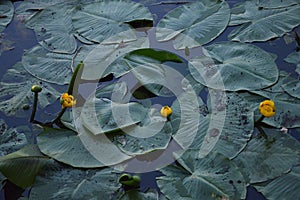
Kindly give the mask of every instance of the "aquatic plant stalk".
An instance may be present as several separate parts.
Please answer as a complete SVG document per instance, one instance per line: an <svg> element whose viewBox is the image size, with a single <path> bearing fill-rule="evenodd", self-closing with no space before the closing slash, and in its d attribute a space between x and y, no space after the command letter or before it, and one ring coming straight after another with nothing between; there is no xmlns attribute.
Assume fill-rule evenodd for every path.
<svg viewBox="0 0 300 200"><path fill-rule="evenodd" d="M38 96L38 92L34 92L34 100L33 107L30 119L30 122L33 122L34 120L37 108Z"/></svg>

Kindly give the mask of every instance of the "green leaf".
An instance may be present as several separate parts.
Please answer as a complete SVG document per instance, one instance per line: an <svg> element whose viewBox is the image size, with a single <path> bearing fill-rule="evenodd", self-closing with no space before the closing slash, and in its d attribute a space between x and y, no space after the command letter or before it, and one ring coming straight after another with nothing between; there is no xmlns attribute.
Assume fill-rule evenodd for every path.
<svg viewBox="0 0 300 200"><path fill-rule="evenodd" d="M254 183L261 182L275 178L281 175L291 169L294 164L299 161L300 155L300 145L298 141L290 136L282 133L278 130L270 129L264 129L266 134L268 135L268 140L262 137L257 136L250 140L246 148L234 159L240 168L248 179L249 183Z"/></svg>
<svg viewBox="0 0 300 200"><path fill-rule="evenodd" d="M275 58L270 54L259 48L253 45L233 42L224 42L211 45L204 48L204 55L207 57L200 57L189 60L189 68L194 79L204 85L211 88L231 91L246 90L252 90L264 88L274 84L278 79L278 70L275 62Z"/></svg>
<svg viewBox="0 0 300 200"><path fill-rule="evenodd" d="M99 200L108 198L115 199L119 192L120 186L118 182L118 178L119 174L114 172L111 168L106 168L99 170L83 170L66 167L57 166L53 165L50 169L44 171L44 173L39 176L31 190L29 198L31 200L50 199L95 199Z"/></svg>
<svg viewBox="0 0 300 200"><path fill-rule="evenodd" d="M264 195L267 199L271 200L284 199L293 199L298 196L299 196L299 192L298 188L300 187L300 167L295 165L289 173L283 175L265 184L262 184L254 185L255 188Z"/></svg>
<svg viewBox="0 0 300 200"><path fill-rule="evenodd" d="M140 104L135 102L125 103L117 103L105 98L99 98L101 99L91 97L86 101L84 106L82 110L81 119L83 125L95 135L98 135L108 133L119 132L123 129L133 127L143 119L147 113L147 109Z"/></svg>
<svg viewBox="0 0 300 200"><path fill-rule="evenodd" d="M235 29L230 33L229 38L234 41L247 42L262 41L266 41L270 39L283 36L286 33L292 30L300 24L300 4L295 4L292 6L290 6L290 1L286 1L280 4L286 4L286 6L281 5L280 7L270 8L265 9L258 4L256 0L250 0L243 3L239 4L232 8L231 14L230 25L242 25ZM269 4L273 5L273 2Z"/></svg>
<svg viewBox="0 0 300 200"><path fill-rule="evenodd" d="M150 12L141 4L129 1L123 0L116 1L116 0L111 1L105 0L106 1L94 2L77 6L72 18L74 27L76 32L80 35L90 40L95 42L100 43L106 39L114 37L114 42L125 42L134 40L136 37L134 32L128 23L141 20L152 21L152 17Z"/></svg>
<svg viewBox="0 0 300 200"><path fill-rule="evenodd" d="M49 162L49 158L41 154L37 146L35 145L28 145L20 150L2 157L0 157L0 170L2 174L6 176L9 180L18 186L24 188L31 186L34 182L36 176L43 167Z"/></svg>
<svg viewBox="0 0 300 200"><path fill-rule="evenodd" d="M9 129L7 125L4 121L5 120L0 119L0 156L4 156L10 153L12 153L20 149L25 145L27 144L27 140L25 135L23 133L19 133L15 128L11 128Z"/></svg>
<svg viewBox="0 0 300 200"><path fill-rule="evenodd" d="M284 90L285 91L290 95L299 99L300 99L300 81L295 79L296 80L293 80L283 85L282 86L282 87Z"/></svg>
<svg viewBox="0 0 300 200"><path fill-rule="evenodd" d="M166 149L170 141L172 134L172 128L170 124L166 122L166 119L162 117L157 109L149 109L149 115L140 123L142 124L123 129L121 133L117 134L107 134L107 135L115 145L119 147L122 151L128 155L140 155L157 150Z"/></svg>
<svg viewBox="0 0 300 200"><path fill-rule="evenodd" d="M1 43L0 48L0 57L2 53L2 52L7 51L14 49L14 44L16 43L10 40L6 39L5 38L5 34L3 38L0 38L0 45ZM1 25L0 28L1 30Z"/></svg>
<svg viewBox="0 0 300 200"><path fill-rule="evenodd" d="M49 51L38 45L29 50L25 52L22 58L22 62L26 70L31 74L37 78L46 82L58 84L59 85L68 84L71 78L72 74L72 69L71 71L72 63L72 55L55 53Z"/></svg>
<svg viewBox="0 0 300 200"><path fill-rule="evenodd" d="M43 90L39 95L39 106L43 108L57 100L60 95L61 94L48 83L44 83L37 79L31 75L26 71L21 63L18 63L9 69L3 77L0 83L0 100L1 98L0 106L0 110L9 116L16 115L20 115L27 111L28 113L28 107L32 104L34 95L31 91L32 85L38 84L42 85Z"/></svg>
<svg viewBox="0 0 300 200"><path fill-rule="evenodd" d="M230 10L228 5L225 1L209 0L204 0L206 1L196 2L178 7L171 11L165 16L161 19L157 26L156 37L158 41L166 41L174 39L174 45L175 49L185 49L186 47L191 48L203 45L211 41L223 32L227 25L229 21L230 15Z"/></svg>
<svg viewBox="0 0 300 200"><path fill-rule="evenodd" d="M241 199L245 198L246 192L246 184L241 173L238 170L234 163L220 154L211 154L207 157L199 159L199 151L190 149L185 152L178 160L181 166L182 167L171 165L161 170L161 172L166 176L158 177L157 180L158 185L161 191L167 198L172 199L190 200L197 199L203 199L208 200L225 198L228 199Z"/></svg>
<svg viewBox="0 0 300 200"><path fill-rule="evenodd" d="M94 142L102 146L98 148L103 148L101 155L102 160L95 158L91 149L93 144L89 142L89 146L85 143L84 136L88 137L87 133L88 134L92 134L83 128L79 129L79 126L75 127L80 130L80 134L70 130L63 129L59 129L47 128L37 136L38 145L43 153L55 159L56 160L75 167L87 168L91 168L107 166L116 164L121 162L131 157L126 156L120 157L115 157L111 154L116 154L113 150L117 149L117 147L113 148L114 147L112 143L107 143L104 137L92 138Z"/></svg>
<svg viewBox="0 0 300 200"><path fill-rule="evenodd" d="M300 76L300 52L294 52L290 54L283 60L289 63L295 64L296 66L296 71Z"/></svg>
<svg viewBox="0 0 300 200"><path fill-rule="evenodd" d="M149 48L145 48L147 49L140 49L132 51L125 56L125 58L130 59L128 60L136 58L135 56L139 57L140 56L145 58L149 58L161 63L167 62L168 61L172 62L181 63L183 62L182 59L175 54L167 51L161 50L157 50Z"/></svg>
<svg viewBox="0 0 300 200"><path fill-rule="evenodd" d="M37 39L42 46L48 50L53 52L60 53L65 53L72 54L76 49L77 43L73 34L73 29L71 17L74 5L61 4L57 4L46 8L29 19L26 23L26 25L34 30L36 34Z"/></svg>
<svg viewBox="0 0 300 200"><path fill-rule="evenodd" d="M110 72L107 73L105 72L111 63L112 63L118 58L133 50L149 47L149 41L147 37L139 37L136 41L123 42L119 42L121 43L116 42L109 44L103 44L95 45L91 47L85 47L84 45L83 51L84 49L83 56L81 53L80 57L84 57L83 62L85 66L82 74L82 78L86 80L98 80L108 75Z"/></svg>
<svg viewBox="0 0 300 200"><path fill-rule="evenodd" d="M129 190L120 197L119 200L158 200L158 198L159 194L155 191L147 191L146 193L140 192L136 190ZM159 200L168 200L165 197L161 196L160 196Z"/></svg>
<svg viewBox="0 0 300 200"><path fill-rule="evenodd" d="M259 2L259 6L265 8L278 8L291 6L297 4L299 4L300 2L299 0L284 0L286 1L278 0L260 0Z"/></svg>
<svg viewBox="0 0 300 200"><path fill-rule="evenodd" d="M13 17L14 13L14 7L12 2L8 0L2 0L0 3L0 32L2 32L11 21Z"/></svg>

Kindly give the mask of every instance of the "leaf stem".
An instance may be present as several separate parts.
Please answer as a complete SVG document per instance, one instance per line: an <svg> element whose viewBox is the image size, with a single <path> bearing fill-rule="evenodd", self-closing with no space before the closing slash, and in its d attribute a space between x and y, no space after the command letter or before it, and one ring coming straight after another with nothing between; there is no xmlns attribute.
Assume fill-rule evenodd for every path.
<svg viewBox="0 0 300 200"><path fill-rule="evenodd" d="M30 119L30 123L34 121L35 116L37 108L38 96L38 92L34 92L34 98L33 107Z"/></svg>

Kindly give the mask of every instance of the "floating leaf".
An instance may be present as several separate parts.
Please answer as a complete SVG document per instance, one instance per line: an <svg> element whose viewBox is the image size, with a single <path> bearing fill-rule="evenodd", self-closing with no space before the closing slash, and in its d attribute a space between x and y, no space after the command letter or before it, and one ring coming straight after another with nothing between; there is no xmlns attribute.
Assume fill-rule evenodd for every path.
<svg viewBox="0 0 300 200"><path fill-rule="evenodd" d="M16 129L12 128L9 129L4 120L0 119L0 156L3 156L16 151L20 149L25 145L27 144L27 141L26 137L23 133L19 133Z"/></svg>
<svg viewBox="0 0 300 200"><path fill-rule="evenodd" d="M300 99L300 81L298 80L295 80L291 81L283 85L282 86L283 89L290 95L299 99Z"/></svg>
<svg viewBox="0 0 300 200"><path fill-rule="evenodd" d="M299 142L290 136L282 133L278 130L264 129L266 134L268 135L268 140L262 137L255 137L251 139L246 148L234 159L241 169L245 175L249 178L249 182L252 183L262 182L271 179L275 178L281 175L291 169L294 164L299 161L300 155L300 146Z"/></svg>
<svg viewBox="0 0 300 200"><path fill-rule="evenodd" d="M118 173L113 172L111 168L107 168L100 170L83 170L66 167L57 166L58 165L50 166L48 170L43 170L44 172L38 177L34 185L31 190L29 198L33 200L37 199L100 199L104 199L111 198L118 194L118 190L121 186L118 182Z"/></svg>
<svg viewBox="0 0 300 200"><path fill-rule="evenodd" d="M142 106L141 104L133 102L127 103L126 104L113 102L111 100L103 98L99 99L95 98L90 98L85 104L82 110L81 119L84 126L89 129L92 133L96 135L113 132L117 132L122 130L122 129L130 127L135 125L140 122L145 116L147 109Z"/></svg>
<svg viewBox="0 0 300 200"><path fill-rule="evenodd" d="M179 199L183 200L202 199L210 200L215 199L241 199L245 198L246 192L246 184L241 173L237 169L233 162L220 154L211 154L207 157L200 159L198 150L187 150L177 161L180 163L181 167L172 165L162 169L161 172L167 176L158 177L157 180L158 185L162 193L169 199Z"/></svg>
<svg viewBox="0 0 300 200"><path fill-rule="evenodd" d="M30 27L35 31L37 39L42 46L48 50L53 52L62 53L67 53L72 54L76 49L77 43L73 34L73 29L71 17L72 13L72 5L60 4L56 4L56 5L48 7L36 14L27 21L26 25Z"/></svg>
<svg viewBox="0 0 300 200"><path fill-rule="evenodd" d="M59 129L47 128L37 136L38 145L43 153L59 161L72 166L75 167L90 168L101 167L116 164L125 160L131 157L126 156L120 158L113 157L113 152L116 156L116 153L112 151L106 153L104 149L103 152L98 152L102 157L107 158L111 158L105 160L106 162L100 162L103 160L96 159L90 152L90 150L86 144L82 142L82 136L73 131L65 129ZM105 140L98 140L95 138L94 142L97 142L98 145L107 145ZM92 134L89 132L84 132L82 128L79 134ZM105 147L107 151L111 150L109 148ZM91 146L88 146L91 148L92 144L90 143Z"/></svg>
<svg viewBox="0 0 300 200"><path fill-rule="evenodd" d="M31 90L32 85L37 84L42 84L43 89L39 96L39 100L38 102L40 107L44 107L57 100L60 95L60 93L56 90L48 83L43 83L31 75L26 71L21 63L18 63L9 69L3 77L2 82L0 82L0 100L1 98L0 106L0 110L4 112L9 116L23 113L21 111L28 110L33 101L33 94Z"/></svg>
<svg viewBox="0 0 300 200"><path fill-rule="evenodd" d="M293 199L298 196L299 196L299 192L298 188L300 187L300 167L296 166L288 173L281 176L265 184L262 184L254 185L255 188L264 195L267 199L271 200L286 199Z"/></svg>
<svg viewBox="0 0 300 200"><path fill-rule="evenodd" d="M37 146L35 145L29 145L15 152L2 157L0 157L0 170L2 174L6 176L9 180L18 186L24 188L31 186L34 182L36 176L39 172L44 166L45 164L49 162L49 158L41 154Z"/></svg>
<svg viewBox="0 0 300 200"><path fill-rule="evenodd" d="M300 52L292 52L294 53L289 54L284 60L289 63L295 64L296 66L296 71L300 76Z"/></svg>
<svg viewBox="0 0 300 200"><path fill-rule="evenodd" d="M12 46L16 43L15 42L8 40L4 38L3 37L2 39L0 35L0 55L1 57L2 52L7 51L14 49L14 46Z"/></svg>
<svg viewBox="0 0 300 200"><path fill-rule="evenodd" d="M185 49L186 47L191 48L203 45L211 41L223 32L227 25L229 21L230 15L230 10L227 2L223 1L209 0L204 0L206 1L197 2L181 6L171 11L164 17L160 21L157 26L156 37L158 41L166 41L174 39L174 45L175 49Z"/></svg>
<svg viewBox="0 0 300 200"><path fill-rule="evenodd" d="M147 37L139 37L138 39L134 41L117 43L107 44L101 44L93 46L92 50L85 48L84 49L85 56L81 55L84 59L83 61L85 65L82 76L83 79L88 80L98 80L104 77L109 74L104 72L109 66L112 63L118 58L122 56L131 51L142 48L146 48L149 47L149 41Z"/></svg>
<svg viewBox="0 0 300 200"><path fill-rule="evenodd" d="M71 71L72 63L72 55L55 53L49 51L38 45L34 47L30 50L24 53L22 60L25 69L31 74L37 78L46 82L54 83L59 85L68 84L71 78L72 74L72 69Z"/></svg>
<svg viewBox="0 0 300 200"><path fill-rule="evenodd" d="M158 150L167 148L171 138L172 134L172 128L170 123L166 123L166 119L162 117L157 109L151 109L149 112L149 116L140 123L143 125L139 125L123 129L121 133L115 134L107 135L111 140L115 144L125 153L128 155L139 155Z"/></svg>
<svg viewBox="0 0 300 200"><path fill-rule="evenodd" d="M8 0L1 0L0 3L0 32L2 32L11 21L13 17L14 13L14 7L12 2Z"/></svg>
<svg viewBox="0 0 300 200"><path fill-rule="evenodd" d="M189 64L189 68L194 79L204 85L211 88L231 91L244 90L252 90L264 88L274 84L278 79L278 70L273 56L261 49L253 45L233 42L224 42L211 45L204 48L204 53L206 57L200 57L190 60Z"/></svg>
<svg viewBox="0 0 300 200"><path fill-rule="evenodd" d="M285 33L289 32L300 24L300 4L296 4L290 7L290 1L286 1L280 4L286 4L285 8L283 6L272 8L268 8L260 7L256 0L249 0L232 8L231 13L230 25L242 25L235 29L230 33L229 38L234 41L246 42L261 41L266 41L270 39L283 36ZM273 5L273 2L270 4Z"/></svg>
<svg viewBox="0 0 300 200"><path fill-rule="evenodd" d="M114 0L112 1L104 0L106 1L94 2L88 4L78 5L74 14L72 18L74 27L76 32L81 36L85 37L89 40L100 43L106 39L114 37L115 41L113 42L125 42L134 40L136 37L134 32L128 23L141 20L152 21L152 17L150 12L141 4L129 1L123 1L125 0L118 1Z"/></svg>
<svg viewBox="0 0 300 200"><path fill-rule="evenodd" d="M299 4L300 2L299 0L286 0L284 1L280 0L260 0L259 2L259 6L263 8L278 8L291 6L297 4Z"/></svg>

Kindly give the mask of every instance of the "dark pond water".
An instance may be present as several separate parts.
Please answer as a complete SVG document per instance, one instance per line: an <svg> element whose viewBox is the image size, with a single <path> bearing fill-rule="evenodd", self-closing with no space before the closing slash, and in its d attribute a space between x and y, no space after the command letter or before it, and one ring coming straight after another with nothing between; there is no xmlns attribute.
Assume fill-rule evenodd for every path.
<svg viewBox="0 0 300 200"><path fill-rule="evenodd" d="M16 63L20 61L25 50L29 49L37 44L34 32L26 28L21 22L16 19L14 19L4 31L1 37L14 42L14 48L9 51L3 52L0 57L0 79L7 70ZM287 45L283 38L279 38L268 42L260 43L254 43L258 46L269 52L276 54L278 56L277 63L280 69L293 73L295 69L293 66L283 61L285 57L295 50L296 46L295 41ZM173 9L178 5L172 3L170 4L160 4L146 3L154 1L137 1L142 3L146 2L145 4L154 15L156 22L169 11ZM7 183L5 187L0 194L0 199L4 199L13 200L23 193L24 196L28 195L28 190L23 191L15 186L11 183ZM9 127L15 127L28 124L29 112L27 118L6 117L4 113L0 112L0 118L5 119L5 120ZM142 188L148 188L146 187L156 188L155 176L159 175L159 172L150 172L142 175ZM265 198L253 188L249 186L247 196L247 200L262 200ZM227 28L227 30L213 42L220 41L227 41L227 36L230 32L232 28ZM290 133L300 141L300 135L293 131ZM241 1L236 0L226 1L231 5ZM18 6L20 2L14 2L15 6ZM52 107L50 109L57 109L60 107ZM294 74L295 78L298 75Z"/></svg>

